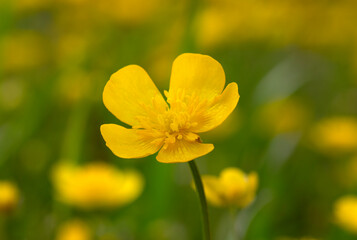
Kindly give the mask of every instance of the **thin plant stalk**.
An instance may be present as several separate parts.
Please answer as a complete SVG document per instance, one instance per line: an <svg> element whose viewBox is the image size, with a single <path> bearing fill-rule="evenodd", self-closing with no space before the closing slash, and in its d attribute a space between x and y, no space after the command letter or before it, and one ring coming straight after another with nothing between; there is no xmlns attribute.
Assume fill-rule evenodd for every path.
<svg viewBox="0 0 357 240"><path fill-rule="evenodd" d="M197 192L199 197L201 209L202 217L203 232L204 236L204 240L211 240L210 234L209 219L208 212L207 203L201 178L196 164L193 160L188 162L190 167L191 171L195 184Z"/></svg>

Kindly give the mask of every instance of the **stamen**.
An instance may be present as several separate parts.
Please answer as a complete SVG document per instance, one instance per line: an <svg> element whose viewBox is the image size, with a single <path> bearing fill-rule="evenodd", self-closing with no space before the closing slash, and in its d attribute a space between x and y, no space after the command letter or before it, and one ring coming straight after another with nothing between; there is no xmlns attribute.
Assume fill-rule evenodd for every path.
<svg viewBox="0 0 357 240"><path fill-rule="evenodd" d="M191 125L193 127L195 127L199 124L196 122L192 122Z"/></svg>
<svg viewBox="0 0 357 240"><path fill-rule="evenodd" d="M184 136L184 139L188 141L191 141L192 142L200 138L199 137L197 134L190 132L188 134L187 132Z"/></svg>
<svg viewBox="0 0 357 240"><path fill-rule="evenodd" d="M170 124L170 127L172 131L177 132L179 131L178 124L177 122L174 122Z"/></svg>
<svg viewBox="0 0 357 240"><path fill-rule="evenodd" d="M153 143L159 143L163 142L163 149L167 149L171 143L173 144L180 140L192 141L199 141L199 135L192 132L193 128L198 126L197 119L203 119L205 112L209 109L212 104L212 101L202 100L198 94L194 92L188 92L184 89L178 89L174 92L163 91L165 96L166 96L169 107L162 100L162 98L159 94L153 97L151 103L145 103L141 102L140 105L142 107L143 111L142 115L136 117L138 124L132 128L139 129L146 129L150 133L151 137L158 138L158 141L154 140Z"/></svg>

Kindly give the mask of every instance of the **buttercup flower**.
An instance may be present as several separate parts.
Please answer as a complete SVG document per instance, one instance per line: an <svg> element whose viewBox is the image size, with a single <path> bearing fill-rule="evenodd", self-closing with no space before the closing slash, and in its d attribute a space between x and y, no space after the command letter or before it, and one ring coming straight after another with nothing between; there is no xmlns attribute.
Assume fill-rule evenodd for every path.
<svg viewBox="0 0 357 240"><path fill-rule="evenodd" d="M215 206L222 207L233 206L240 207L244 207L250 204L254 200L258 183L258 175L254 172L247 175L237 168L230 167L225 169L221 172L219 177L208 175L202 176L202 181L204 186L205 192L208 202Z"/></svg>
<svg viewBox="0 0 357 240"><path fill-rule="evenodd" d="M337 200L334 207L334 214L336 223L347 230L357 234L357 197L355 196L344 196Z"/></svg>
<svg viewBox="0 0 357 240"><path fill-rule="evenodd" d="M56 240L90 240L91 238L90 230L88 226L83 222L80 220L71 220L61 225L58 231L56 238Z"/></svg>
<svg viewBox="0 0 357 240"><path fill-rule="evenodd" d="M12 183L7 181L0 181L0 212L7 212L12 210L17 204L19 200L19 195L17 187Z"/></svg>
<svg viewBox="0 0 357 240"><path fill-rule="evenodd" d="M127 204L135 200L141 193L143 189L143 179L141 175L135 171L131 170L125 171L121 171L105 163L92 163L82 167L65 164L60 164L56 166L53 172L53 180L59 200L65 203L79 207L88 209L98 207L116 207Z"/></svg>
<svg viewBox="0 0 357 240"><path fill-rule="evenodd" d="M129 65L114 73L104 88L103 99L105 105L119 120L133 127L127 128L114 124L105 124L101 126L101 133L107 145L116 156L123 158L141 158L159 152L156 158L159 162L169 163L182 162L187 162L211 152L214 148L213 144L203 144L198 134L213 129L222 123L234 109L239 99L237 83L230 83L224 90L225 76L222 66L214 59L205 55L187 53L179 56L175 59L172 68L169 91L165 91L167 103L144 69L136 65Z"/></svg>

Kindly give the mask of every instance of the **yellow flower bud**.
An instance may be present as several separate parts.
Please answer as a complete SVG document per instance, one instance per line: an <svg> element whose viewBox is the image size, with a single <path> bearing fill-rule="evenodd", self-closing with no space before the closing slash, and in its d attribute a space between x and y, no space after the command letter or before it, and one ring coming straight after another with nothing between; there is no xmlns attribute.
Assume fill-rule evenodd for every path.
<svg viewBox="0 0 357 240"><path fill-rule="evenodd" d="M0 212L8 212L14 209L16 206L19 200L19 195L17 187L12 183L7 181L0 181Z"/></svg>
<svg viewBox="0 0 357 240"><path fill-rule="evenodd" d="M91 239L90 235L90 230L88 226L83 222L79 220L72 220L68 222L67 222L60 227L57 234L56 240L89 240Z"/></svg>
<svg viewBox="0 0 357 240"><path fill-rule="evenodd" d="M244 207L250 204L254 200L258 183L258 178L257 173L253 172L247 175L239 169L231 167L232 168L227 168L222 171L219 177L207 175L202 176L202 179L205 191L206 197L209 203L216 206L221 207L229 206Z"/></svg>
<svg viewBox="0 0 357 240"><path fill-rule="evenodd" d="M344 196L339 199L335 202L334 209L334 216L336 223L345 229L349 231L357 234L357 197L355 196Z"/></svg>

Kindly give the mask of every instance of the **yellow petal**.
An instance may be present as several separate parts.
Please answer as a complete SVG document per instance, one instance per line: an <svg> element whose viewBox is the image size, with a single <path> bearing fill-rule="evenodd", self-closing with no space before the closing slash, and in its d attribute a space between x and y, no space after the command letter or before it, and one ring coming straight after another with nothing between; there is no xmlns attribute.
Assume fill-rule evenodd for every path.
<svg viewBox="0 0 357 240"><path fill-rule="evenodd" d="M194 141L195 142L191 142L184 140L178 140L173 144L169 144L167 148L166 149L162 148L159 152L156 158L159 162L168 163L187 162L207 154L213 150L214 148L213 144L204 144Z"/></svg>
<svg viewBox="0 0 357 240"><path fill-rule="evenodd" d="M58 240L69 240L73 239L78 240L87 240L91 239L91 230L88 225L87 225L83 222L80 220L74 219L76 220L71 220L61 225L58 231L57 235L55 239Z"/></svg>
<svg viewBox="0 0 357 240"><path fill-rule="evenodd" d="M334 214L335 222L347 230L352 232L353 233L357 233L357 214L356 216L357 208L357 197L353 195L347 195L342 197L335 202L334 210Z"/></svg>
<svg viewBox="0 0 357 240"><path fill-rule="evenodd" d="M195 116L194 121L198 123L197 126L192 131L199 133L200 132L205 132L211 130L216 127L220 125L232 112L235 108L237 104L240 97L238 91L238 85L233 82L226 86L224 91L221 95L216 98L215 104L202 114Z"/></svg>
<svg viewBox="0 0 357 240"><path fill-rule="evenodd" d="M19 192L17 188L12 182L6 181L0 181L0 212L4 212L12 210L17 205L19 198Z"/></svg>
<svg viewBox="0 0 357 240"><path fill-rule="evenodd" d="M107 145L113 153L119 157L124 158L141 158L153 154L159 150L163 143L163 138L162 140L154 137L147 134L147 130L133 129L128 129L116 124L105 124L101 126L101 133Z"/></svg>
<svg viewBox="0 0 357 240"><path fill-rule="evenodd" d="M244 207L250 204L254 199L256 195L256 191L258 186L258 176L254 171L247 176L247 191L245 196L241 199L236 202L238 206L243 207Z"/></svg>
<svg viewBox="0 0 357 240"><path fill-rule="evenodd" d="M231 203L237 200L238 199L240 199L246 194L247 190L247 185L246 176L240 169L236 168L226 168L221 172L220 177L220 182L227 200Z"/></svg>
<svg viewBox="0 0 357 240"><path fill-rule="evenodd" d="M253 172L248 175L248 188L250 192L255 192L257 189L259 180L258 176L256 172Z"/></svg>
<svg viewBox="0 0 357 240"><path fill-rule="evenodd" d="M123 172L123 179L118 179L121 181L117 181L118 185L114 191L113 192L113 204L111 205L122 205L126 203L130 202L136 199L141 193L143 189L144 184L144 180L142 176L137 172L133 170L131 170Z"/></svg>
<svg viewBox="0 0 357 240"><path fill-rule="evenodd" d="M204 188L205 194L208 202L216 206L221 206L225 205L225 202L222 191L223 190L218 179L214 176L204 175L206 176L202 176L202 181Z"/></svg>
<svg viewBox="0 0 357 240"><path fill-rule="evenodd" d="M177 57L174 62L172 68L170 83L170 87L169 91L170 93L178 91L179 89L183 90L187 93L194 93L203 99L212 99L217 95L221 94L225 84L225 76L224 71L220 63L215 60L209 56L198 54L186 53Z"/></svg>
<svg viewBox="0 0 357 240"><path fill-rule="evenodd" d="M132 126L140 125L139 116L144 116L144 117L164 112L167 107L167 105L161 94L144 69L136 65L130 65L121 69L112 75L109 80L104 89L103 96L103 101L108 110L114 114L119 120Z"/></svg>

